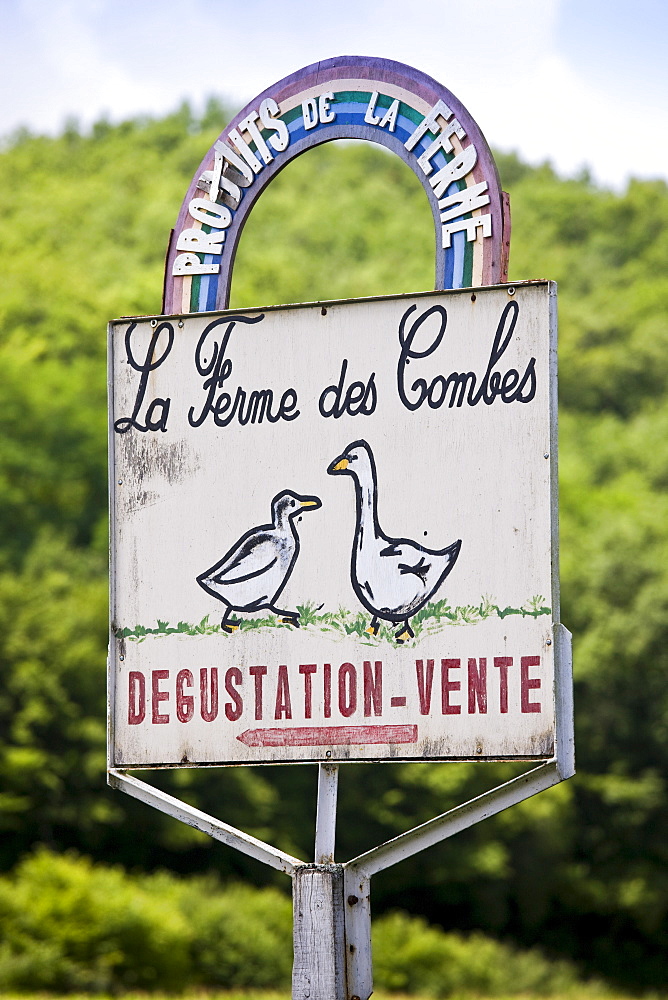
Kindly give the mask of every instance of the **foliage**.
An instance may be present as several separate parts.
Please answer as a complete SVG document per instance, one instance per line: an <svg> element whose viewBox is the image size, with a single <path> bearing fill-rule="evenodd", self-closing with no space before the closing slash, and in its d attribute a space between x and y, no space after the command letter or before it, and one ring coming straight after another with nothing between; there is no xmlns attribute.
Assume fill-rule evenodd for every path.
<svg viewBox="0 0 668 1000"><path fill-rule="evenodd" d="M514 809L374 880L374 911L402 908L446 926L536 945L638 988L668 982L668 684L668 193L663 182L632 181L622 194L594 187L586 177L562 181L547 164L535 169L506 154L498 159L513 205L512 280L549 276L560 283L562 618L574 633L579 777ZM0 638L0 866L6 871L36 842L152 871L162 865L193 872L217 868L228 877L273 878L257 865L103 786L106 619L105 323L112 315L158 312L165 242L188 182L222 125L223 109L214 102L198 121L186 106L164 119L97 124L87 136L72 125L58 139L19 134L0 152L0 243L4 253L0 295ZM432 285L434 232L423 188L398 159L365 145L331 143L297 160L277 177L252 211L237 255L232 302L238 306L426 289ZM346 766L340 788L339 854L347 858L515 774L511 764ZM315 786L313 767L162 771L154 780L162 787L299 857L310 857ZM35 968L51 965L45 941Z"/></svg>
<svg viewBox="0 0 668 1000"><path fill-rule="evenodd" d="M288 899L274 889L248 891L238 886L223 891L211 881L181 882L165 874L127 876L121 869L92 865L88 860L41 851L21 862L11 879L0 879L0 989L92 990L160 989L178 993L188 984L252 987L285 986L290 980L291 905Z"/></svg>
<svg viewBox="0 0 668 1000"><path fill-rule="evenodd" d="M506 994L509 990L543 996L561 994L578 984L573 968L564 962L550 963L537 951L517 952L476 932L466 937L455 933L445 934L428 924L423 918L410 917L400 912L395 912L378 919L373 928L374 981L381 989L435 997L448 997L460 994L491 997Z"/></svg>
<svg viewBox="0 0 668 1000"><path fill-rule="evenodd" d="M109 991L136 989L179 992L186 988L287 988L290 982L292 957L291 939L292 919L290 899L275 889L251 889L237 884L223 888L213 878L180 880L166 874L127 875L119 868L91 864L90 860L40 851L25 859L9 878L0 879L0 990ZM439 998L462 992L498 996L512 989L550 996L576 984L573 969L565 963L549 963L539 953L521 953L477 934L467 938L429 927L424 920L396 913L380 918L374 925L375 978L381 990L418 992Z"/></svg>

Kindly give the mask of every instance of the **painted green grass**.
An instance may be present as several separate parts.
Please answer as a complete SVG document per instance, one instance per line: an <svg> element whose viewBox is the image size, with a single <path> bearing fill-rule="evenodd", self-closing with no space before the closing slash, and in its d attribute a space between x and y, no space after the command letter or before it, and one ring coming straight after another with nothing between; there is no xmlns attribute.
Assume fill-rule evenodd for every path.
<svg viewBox="0 0 668 1000"><path fill-rule="evenodd" d="M486 596L478 604L452 607L446 599L429 603L411 619L411 626L416 635L411 645L420 638L437 633L449 625L473 625L493 617L503 619L509 616L516 616L536 618L551 614L551 608L545 605L545 597L536 595L519 607L501 606ZM371 616L364 612L355 612L342 608L335 612L321 612L321 608L310 602L296 607L300 615L301 627L309 631L318 631L341 637L354 636L367 645L374 646L387 642L394 644L397 626L381 623L377 637L367 633ZM155 627L139 625L116 629L116 636L141 642L150 636L183 635L194 636L225 635L219 624L210 621L210 615L206 615L197 625L181 621L174 626L159 619ZM275 615L271 614L257 618L240 618L239 632L269 628L294 630L295 626L281 620Z"/></svg>

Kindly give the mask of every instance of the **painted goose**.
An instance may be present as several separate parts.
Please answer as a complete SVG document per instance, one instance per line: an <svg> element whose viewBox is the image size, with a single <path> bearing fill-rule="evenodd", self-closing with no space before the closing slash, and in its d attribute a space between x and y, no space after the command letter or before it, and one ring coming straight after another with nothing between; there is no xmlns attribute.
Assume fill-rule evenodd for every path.
<svg viewBox="0 0 668 1000"><path fill-rule="evenodd" d="M300 546L294 518L305 510L313 510L321 507L321 500L314 496L300 496L290 491L283 491L274 497L271 504L272 522L251 529L242 536L217 563L196 578L205 591L227 605L220 629L229 633L239 627L240 622L230 617L232 611L255 611L266 608L291 625L299 626L299 612L279 609L276 603L292 572L299 552Z"/></svg>
<svg viewBox="0 0 668 1000"><path fill-rule="evenodd" d="M401 626L394 636L397 642L402 643L415 636L408 620L428 602L453 568L461 548L461 539L440 550L431 550L416 542L403 538L392 538L384 534L379 526L377 512L377 480L374 456L367 441L358 440L349 445L341 456L333 461L327 470L330 475L349 475L354 479L356 500L356 528L351 560L351 582L358 599L373 616L367 631L375 636L379 630L379 618Z"/></svg>

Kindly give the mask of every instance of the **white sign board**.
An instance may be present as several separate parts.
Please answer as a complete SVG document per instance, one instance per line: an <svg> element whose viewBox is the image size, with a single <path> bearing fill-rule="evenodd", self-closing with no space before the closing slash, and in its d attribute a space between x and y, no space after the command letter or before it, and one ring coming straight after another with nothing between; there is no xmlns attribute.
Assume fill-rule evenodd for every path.
<svg viewBox="0 0 668 1000"><path fill-rule="evenodd" d="M117 321L110 326L110 425L112 501L111 767L307 761L442 759L546 759L554 753L555 705L552 623L559 620L556 566L556 288L549 281L471 290L299 306Z"/></svg>

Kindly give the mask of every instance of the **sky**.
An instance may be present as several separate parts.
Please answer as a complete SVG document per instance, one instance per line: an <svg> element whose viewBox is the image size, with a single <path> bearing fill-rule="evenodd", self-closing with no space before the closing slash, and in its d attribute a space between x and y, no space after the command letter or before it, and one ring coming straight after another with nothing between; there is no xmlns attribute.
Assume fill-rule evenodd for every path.
<svg viewBox="0 0 668 1000"><path fill-rule="evenodd" d="M530 164L549 160L562 176L571 176L586 167L598 183L622 190L629 177L668 179L668 0L387 0L337 0L336 5L298 0L87 0L0 0L0 137L21 126L56 135L68 117L76 117L84 128L105 115L114 122L143 113L159 115L174 109L185 97L200 111L209 95L222 97L234 112L262 90L303 66L337 55L366 55L395 59L429 74L455 94L473 116L494 149L517 152Z"/></svg>

